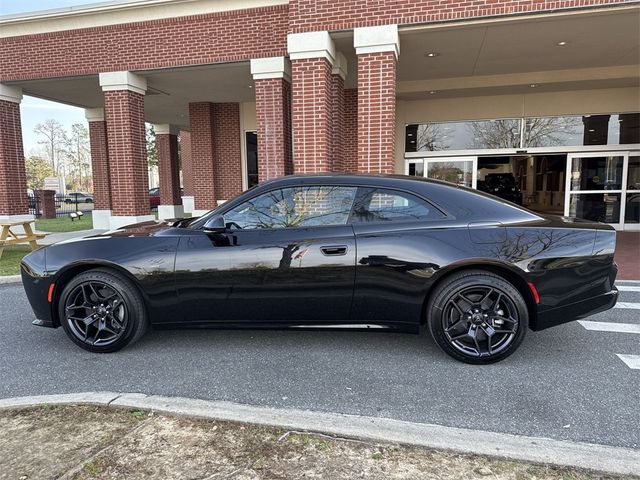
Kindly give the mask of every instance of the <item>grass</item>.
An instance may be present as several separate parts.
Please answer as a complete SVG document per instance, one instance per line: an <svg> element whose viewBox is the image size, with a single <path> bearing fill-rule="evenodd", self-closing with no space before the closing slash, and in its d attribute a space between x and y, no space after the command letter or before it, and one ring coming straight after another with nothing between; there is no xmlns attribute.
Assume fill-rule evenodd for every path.
<svg viewBox="0 0 640 480"><path fill-rule="evenodd" d="M14 246L8 246L4 248L4 251L0 260L0 276L18 275L20 272L20 261L28 252L29 254L31 250L29 245L16 245Z"/></svg>
<svg viewBox="0 0 640 480"><path fill-rule="evenodd" d="M66 216L59 217L52 219L37 219L35 223L35 227L37 231L46 232L70 232L91 229L93 228L92 219L90 212L79 219L72 221L70 217Z"/></svg>

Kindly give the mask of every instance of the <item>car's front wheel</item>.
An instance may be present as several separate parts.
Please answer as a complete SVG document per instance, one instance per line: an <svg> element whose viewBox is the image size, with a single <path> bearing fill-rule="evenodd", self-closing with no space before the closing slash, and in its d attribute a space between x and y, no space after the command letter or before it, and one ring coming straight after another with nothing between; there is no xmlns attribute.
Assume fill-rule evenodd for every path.
<svg viewBox="0 0 640 480"><path fill-rule="evenodd" d="M85 349L94 352L104 353L116 351L140 339L146 330L147 320L144 302L137 288L128 278L117 272L104 269L97 269L83 272L72 279L64 288L58 304L59 318L64 330L73 342Z"/></svg>
<svg viewBox="0 0 640 480"><path fill-rule="evenodd" d="M462 271L444 280L433 293L427 307L427 321L431 334L436 342L446 353L460 361L476 364L483 364L497 362L512 354L522 342L528 326L528 310L524 299L517 288L500 276L485 271Z"/></svg>

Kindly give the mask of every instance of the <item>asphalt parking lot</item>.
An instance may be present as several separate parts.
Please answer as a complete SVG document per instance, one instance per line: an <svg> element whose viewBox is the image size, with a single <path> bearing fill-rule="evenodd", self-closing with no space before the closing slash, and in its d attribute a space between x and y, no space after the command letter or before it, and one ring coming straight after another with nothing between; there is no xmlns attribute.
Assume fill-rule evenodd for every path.
<svg viewBox="0 0 640 480"><path fill-rule="evenodd" d="M296 408L376 416L459 427L604 444L640 449L640 284L622 284L620 307L587 319L540 332L530 332L518 352L505 361L489 366L472 366L456 362L440 352L426 333L419 335L344 332L175 330L150 332L141 342L119 353L105 355L91 354L74 346L61 331L32 327L32 313L20 284L0 285L0 397L93 391L120 391L229 401L254 405Z"/></svg>

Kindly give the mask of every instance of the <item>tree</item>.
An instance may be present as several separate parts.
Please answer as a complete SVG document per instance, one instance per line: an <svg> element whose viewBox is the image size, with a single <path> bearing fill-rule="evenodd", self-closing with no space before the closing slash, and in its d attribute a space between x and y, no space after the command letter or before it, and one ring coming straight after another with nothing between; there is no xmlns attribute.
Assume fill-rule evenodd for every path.
<svg viewBox="0 0 640 480"><path fill-rule="evenodd" d="M70 136L65 135L65 139L67 158L69 161L69 170L73 177L70 183L75 189L90 190L90 156L89 135L87 127L81 123L72 124ZM85 176L82 175L85 171Z"/></svg>
<svg viewBox="0 0 640 480"><path fill-rule="evenodd" d="M59 176L60 170L60 162L64 149L66 141L66 133L61 123L54 119L48 119L41 123L37 124L33 131L41 137L38 141L39 144L44 145L46 150L49 162L55 174Z"/></svg>
<svg viewBox="0 0 640 480"><path fill-rule="evenodd" d="M55 175L55 173L49 162L44 158L37 156L30 156L25 161L27 183L27 187L33 190L40 189L44 186L44 178Z"/></svg>
<svg viewBox="0 0 640 480"><path fill-rule="evenodd" d="M147 157L148 163L150 167L156 167L158 164L156 145L156 136L154 128L152 124L146 124L146 143Z"/></svg>
<svg viewBox="0 0 640 480"><path fill-rule="evenodd" d="M444 144L445 137L440 125L436 124L422 124L418 126L417 133L417 151L429 151L444 150L448 148L448 146Z"/></svg>

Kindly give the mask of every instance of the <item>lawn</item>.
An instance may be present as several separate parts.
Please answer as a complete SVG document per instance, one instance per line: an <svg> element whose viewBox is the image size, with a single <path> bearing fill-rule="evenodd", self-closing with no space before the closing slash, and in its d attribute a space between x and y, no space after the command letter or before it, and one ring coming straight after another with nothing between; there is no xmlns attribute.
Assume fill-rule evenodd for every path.
<svg viewBox="0 0 640 480"><path fill-rule="evenodd" d="M52 219L37 219L35 223L35 227L37 231L48 232L68 232L92 229L93 227L91 214L89 213L78 219L72 221L70 217L66 216L59 217Z"/></svg>
<svg viewBox="0 0 640 480"><path fill-rule="evenodd" d="M30 247L27 245L16 245L14 246L9 246L4 248L4 251L0 260L0 276L18 275L20 272L20 261L25 255L31 251Z"/></svg>

